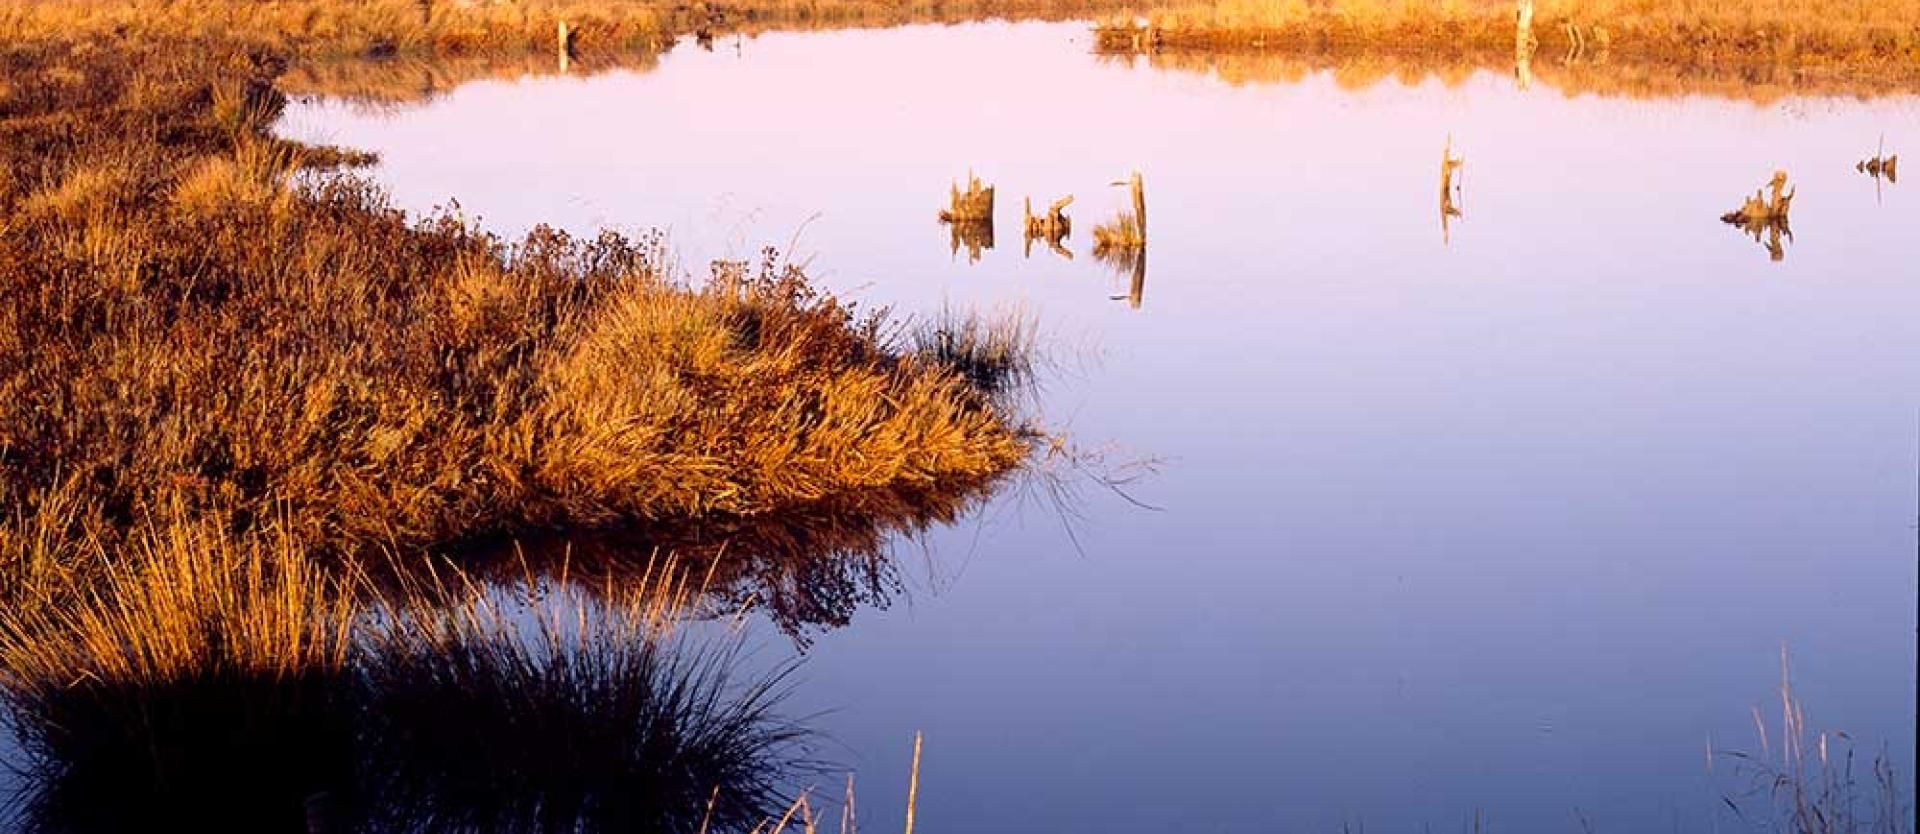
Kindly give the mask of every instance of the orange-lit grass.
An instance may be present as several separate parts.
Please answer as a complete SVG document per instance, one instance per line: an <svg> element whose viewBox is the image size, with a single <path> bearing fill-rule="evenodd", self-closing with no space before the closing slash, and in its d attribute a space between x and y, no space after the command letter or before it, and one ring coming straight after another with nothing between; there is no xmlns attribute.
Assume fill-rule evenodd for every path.
<svg viewBox="0 0 1920 834"><path fill-rule="evenodd" d="M1646 2L1642 0L1537 0L1533 32L1542 60L1573 51L1577 39L1583 57L1602 55L1662 59L1681 64L1785 64L1816 76L1920 79L1920 0L1790 0ZM1148 6L1150 23L1141 28L1129 19L1100 26L1101 48L1120 52L1154 48L1318 50L1333 48L1366 49L1459 55L1515 49L1514 3L1495 0L1414 3L1408 0L1217 0L1205 3Z"/></svg>
<svg viewBox="0 0 1920 834"><path fill-rule="evenodd" d="M967 373L882 338L883 324L811 289L801 274L776 262L730 266L701 284L678 279L659 240L606 234L584 240L545 228L509 244L449 213L421 220L403 216L366 182L301 173L350 155L288 144L262 135L280 101L265 81L278 66L250 57L43 46L0 51L0 64L22 83L0 107L0 359L0 482L24 503L0 524L29 524L55 505L86 516L71 525L111 539L152 525L157 507L250 530L271 515L317 557L446 544L499 533L762 515L851 495L972 488L1015 467L1027 451L1023 433Z"/></svg>
<svg viewBox="0 0 1920 834"><path fill-rule="evenodd" d="M353 771L351 726L344 718L339 685L349 661L354 604L336 579L305 559L297 543L281 535L229 540L217 526L182 522L125 543L126 554L97 579L38 599L17 600L0 611L0 683L9 727L27 754L34 779L24 807L31 816L56 829L114 830L134 821L194 820L217 828L229 820L285 828L298 820L308 795L350 787Z"/></svg>

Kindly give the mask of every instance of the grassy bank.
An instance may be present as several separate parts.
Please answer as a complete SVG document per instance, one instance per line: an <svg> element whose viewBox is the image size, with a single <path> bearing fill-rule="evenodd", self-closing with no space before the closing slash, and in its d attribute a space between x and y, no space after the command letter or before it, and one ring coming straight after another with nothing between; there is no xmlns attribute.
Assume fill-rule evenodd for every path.
<svg viewBox="0 0 1920 834"><path fill-rule="evenodd" d="M1867 96L1904 94L1915 90L1914 84L1890 77L1844 78L1811 73L1776 64L1681 64L1665 60L1636 60L1617 55L1604 60L1564 60L1557 56L1534 59L1530 67L1529 85L1568 96L1588 95L1642 99L1664 99L1698 95L1767 105L1794 96ZM1102 53L1097 59L1114 65L1147 65L1159 70L1201 74L1231 85L1295 84L1321 73L1343 90L1365 90L1381 84L1415 86L1432 81L1453 89L1482 74L1514 77L1512 53L1451 54L1303 49L1246 49L1168 50L1144 53Z"/></svg>
<svg viewBox="0 0 1920 834"><path fill-rule="evenodd" d="M1538 59L1564 55L1686 67L1783 67L1811 77L1900 84L1909 89L1920 80L1920 3L1913 0L1760 0L1748 3L1689 0L1656 3L1633 0L1539 0L1534 6L1532 36ZM1098 47L1105 52L1269 49L1304 54L1375 50L1459 59L1471 56L1505 57L1510 66L1516 43L1515 5L1491 0L1408 2L1401 0L1219 0L1215 2L1150 7L1145 19L1113 20L1098 27Z"/></svg>
<svg viewBox="0 0 1920 834"><path fill-rule="evenodd" d="M812 290L798 272L774 262L731 268L694 287L666 274L661 242L609 234L582 240L546 228L508 244L447 215L415 221L392 209L377 188L350 178L311 178L308 169L351 161L351 154L290 145L264 133L280 106L272 53L185 47L40 43L0 51L0 355L0 485L8 500L8 562L26 564L22 549L54 546L27 531L53 526L106 544L165 510L223 519L230 529L288 528L319 552L429 546L505 531L750 516L868 490L965 488L1002 474L1025 454L1022 436L964 375L882 338L882 324Z"/></svg>

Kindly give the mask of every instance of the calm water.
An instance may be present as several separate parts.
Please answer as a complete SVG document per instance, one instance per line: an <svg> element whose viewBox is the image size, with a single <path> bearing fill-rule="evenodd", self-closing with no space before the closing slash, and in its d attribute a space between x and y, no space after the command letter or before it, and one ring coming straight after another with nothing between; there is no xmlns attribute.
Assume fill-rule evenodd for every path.
<svg viewBox="0 0 1920 834"><path fill-rule="evenodd" d="M765 36L707 53L683 46L648 72L474 83L428 103L381 112L318 101L290 109L286 130L381 153L374 175L415 211L449 201L506 235L545 220L571 229L664 227L687 265L779 245L835 291L911 314L953 307L1019 308L1038 319L1051 355L1040 418L1115 462L1152 457L1160 472L1131 489L1153 512L1090 489L1073 532L1050 505L1012 494L976 518L902 545L912 599L816 640L793 705L836 741L827 752L855 769L869 829L898 830L913 732L926 731L919 820L926 831L1179 831L1454 830L1481 808L1496 830L1626 831L1736 828L1716 806L1728 779L1706 773L1706 749L1757 748L1750 707L1772 703L1784 643L1813 729L1844 729L1912 773L1920 394L1920 182L1881 188L1851 167L1880 140L1920 156L1920 100L1642 100L1571 95L1484 72L1453 86L1390 80L1354 89L1323 72L1285 83L1232 85L1205 75L1095 60L1081 25L981 26ZM1129 278L1090 257L1090 231L1127 201L1110 183L1136 168L1147 176L1151 245L1141 304L1128 303ZM1793 239L1778 263L1755 241L1716 221L1779 167L1798 182ZM969 168L1000 188L998 245L973 262L932 218ZM1073 259L1020 247L1019 202L1075 194ZM1443 241L1435 180L1448 134L1465 162L1461 209ZM769 629L763 655L791 648Z"/></svg>

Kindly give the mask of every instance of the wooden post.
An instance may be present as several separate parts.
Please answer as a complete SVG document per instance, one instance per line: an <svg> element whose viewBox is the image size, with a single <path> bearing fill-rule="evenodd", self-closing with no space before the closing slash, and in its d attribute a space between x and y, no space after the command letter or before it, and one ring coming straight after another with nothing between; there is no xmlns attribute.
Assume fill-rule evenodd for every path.
<svg viewBox="0 0 1920 834"><path fill-rule="evenodd" d="M1129 307L1136 310L1142 306L1144 295L1144 287L1146 275L1146 253L1144 249L1134 254L1134 261L1128 297Z"/></svg>
<svg viewBox="0 0 1920 834"><path fill-rule="evenodd" d="M557 23L557 46L559 71L563 74L569 72L571 59L573 55L573 35L566 21L562 20Z"/></svg>
<svg viewBox="0 0 1920 834"><path fill-rule="evenodd" d="M1131 193L1141 240L1143 246L1147 236L1147 218L1142 175L1137 170L1132 173L1131 180Z"/></svg>
<svg viewBox="0 0 1920 834"><path fill-rule="evenodd" d="M1443 153L1440 187L1440 214L1443 233L1443 245L1450 245L1450 223L1452 218L1461 216L1461 212L1454 200L1456 186L1454 182L1454 171L1463 164L1464 160L1453 155L1451 151L1451 135L1449 134Z"/></svg>
<svg viewBox="0 0 1920 834"><path fill-rule="evenodd" d="M1532 83L1531 58L1537 45L1532 33L1533 11L1533 0L1516 0L1515 71L1519 86L1523 89L1529 89Z"/></svg>

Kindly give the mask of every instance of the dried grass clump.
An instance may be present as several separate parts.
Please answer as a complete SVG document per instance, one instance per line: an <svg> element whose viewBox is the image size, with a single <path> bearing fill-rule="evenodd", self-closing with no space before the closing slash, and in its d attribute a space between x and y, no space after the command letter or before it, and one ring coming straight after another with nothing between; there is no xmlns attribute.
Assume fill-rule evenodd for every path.
<svg viewBox="0 0 1920 834"><path fill-rule="evenodd" d="M129 552L91 585L0 609L0 690L4 690L7 724L29 758L25 810L41 827L58 830L117 830L187 822L221 828L236 824L288 827L299 819L308 795L347 787L352 779L351 730L342 713L339 682L348 661L354 605L335 580L302 557L298 543L280 535L233 542L215 525L183 522L123 545Z"/></svg>

